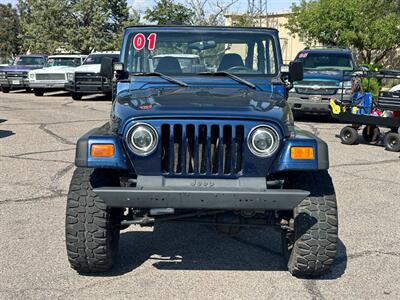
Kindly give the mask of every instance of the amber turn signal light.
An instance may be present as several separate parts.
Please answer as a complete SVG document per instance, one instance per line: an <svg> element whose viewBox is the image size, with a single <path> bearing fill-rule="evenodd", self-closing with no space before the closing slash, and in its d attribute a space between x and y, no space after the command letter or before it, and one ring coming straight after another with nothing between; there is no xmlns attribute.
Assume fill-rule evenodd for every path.
<svg viewBox="0 0 400 300"><path fill-rule="evenodd" d="M114 156L115 151L114 146L113 144L92 144L91 147L91 156L94 157L110 157Z"/></svg>
<svg viewBox="0 0 400 300"><path fill-rule="evenodd" d="M315 157L314 152L314 148L312 147L291 147L291 159L296 160L313 160Z"/></svg>

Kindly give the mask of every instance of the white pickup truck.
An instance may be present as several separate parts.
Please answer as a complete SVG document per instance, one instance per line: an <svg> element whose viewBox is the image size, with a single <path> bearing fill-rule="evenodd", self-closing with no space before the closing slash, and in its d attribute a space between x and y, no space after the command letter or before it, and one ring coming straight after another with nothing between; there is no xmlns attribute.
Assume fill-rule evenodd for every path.
<svg viewBox="0 0 400 300"><path fill-rule="evenodd" d="M86 57L85 55L53 55L49 57L48 62L45 68L31 71L28 75L29 81L29 87L33 89L35 96L43 96L46 91L59 90L65 89L65 85L68 81L68 74L73 74L75 68L82 64Z"/></svg>

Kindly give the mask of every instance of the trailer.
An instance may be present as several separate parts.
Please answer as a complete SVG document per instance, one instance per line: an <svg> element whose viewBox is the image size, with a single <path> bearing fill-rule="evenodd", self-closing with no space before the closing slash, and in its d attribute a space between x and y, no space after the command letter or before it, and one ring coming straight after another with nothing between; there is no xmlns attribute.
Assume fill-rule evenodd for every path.
<svg viewBox="0 0 400 300"><path fill-rule="evenodd" d="M400 71L394 70L382 70L379 72L360 71L352 74L352 101L343 101L343 97L340 99L333 99L330 101L331 113L333 117L342 123L349 124L342 129L340 133L340 138L343 144L353 145L357 143L359 135L358 132L362 127L362 137L367 143L376 144L383 142L387 151L400 152L400 136L399 132L400 124L400 91L380 91L378 97L374 97L370 91L370 82L373 77L381 80L392 79L400 79ZM363 89L361 81L364 77L368 80L368 86L365 92ZM380 133L382 128L390 129L384 133Z"/></svg>

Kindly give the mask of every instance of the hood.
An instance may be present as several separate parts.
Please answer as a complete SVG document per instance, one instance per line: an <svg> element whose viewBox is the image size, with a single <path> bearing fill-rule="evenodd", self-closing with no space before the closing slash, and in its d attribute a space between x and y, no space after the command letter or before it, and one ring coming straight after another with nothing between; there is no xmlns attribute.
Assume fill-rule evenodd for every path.
<svg viewBox="0 0 400 300"><path fill-rule="evenodd" d="M65 66L53 66L51 67L47 67L40 69L32 71L31 73L40 74L57 73L72 72L75 70L75 67Z"/></svg>
<svg viewBox="0 0 400 300"><path fill-rule="evenodd" d="M333 80L341 82L342 81L347 81L351 80L351 77L350 72L346 71L345 75L343 71L330 71L332 70L326 71L321 71L323 70L320 71L304 71L304 80Z"/></svg>
<svg viewBox="0 0 400 300"><path fill-rule="evenodd" d="M82 72L99 73L100 71L101 65L99 64L89 64L85 65L82 65L74 69L76 73L77 72Z"/></svg>
<svg viewBox="0 0 400 300"><path fill-rule="evenodd" d="M262 120L275 122L279 126L285 131L283 123L286 123L289 117L290 109L282 95L266 91L257 91L252 89L235 87L161 87L144 89L132 90L120 93L114 102L113 119L121 124L116 125L122 129L126 123L133 119L162 118L202 118L241 119Z"/></svg>
<svg viewBox="0 0 400 300"><path fill-rule="evenodd" d="M38 69L42 69L44 67L40 65L13 65L3 68L2 69L3 72L28 72L32 70Z"/></svg>

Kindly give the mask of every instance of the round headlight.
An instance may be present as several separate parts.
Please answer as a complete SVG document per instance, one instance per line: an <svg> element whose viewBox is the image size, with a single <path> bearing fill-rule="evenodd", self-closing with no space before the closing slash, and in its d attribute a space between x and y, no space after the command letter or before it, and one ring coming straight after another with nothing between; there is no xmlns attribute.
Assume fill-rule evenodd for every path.
<svg viewBox="0 0 400 300"><path fill-rule="evenodd" d="M150 154L156 149L158 141L158 136L156 130L151 126L147 124L135 124L129 131L127 137L129 145L131 149L136 155L145 156Z"/></svg>
<svg viewBox="0 0 400 300"><path fill-rule="evenodd" d="M269 126L261 125L253 128L249 134L248 139L248 146L252 153L258 156L266 157L272 155L277 149L279 145L279 136L275 129Z"/></svg>

